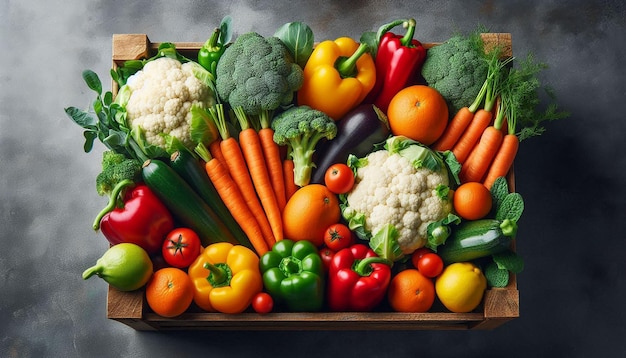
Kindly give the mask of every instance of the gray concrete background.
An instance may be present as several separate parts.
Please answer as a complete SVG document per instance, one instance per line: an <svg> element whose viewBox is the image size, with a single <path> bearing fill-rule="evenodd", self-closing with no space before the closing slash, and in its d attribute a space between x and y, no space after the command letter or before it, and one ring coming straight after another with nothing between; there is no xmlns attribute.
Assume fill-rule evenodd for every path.
<svg viewBox="0 0 626 358"><path fill-rule="evenodd" d="M624 112L620 109L626 99L623 63L626 13L624 1L327 1L192 1L0 0L0 227L0 357L133 357L188 356L231 357L256 356L481 357L624 356L626 331L624 261L625 165L622 136L626 131ZM512 32L514 54L521 57L530 51L551 67L541 78L556 89L561 106L572 113L572 118L551 124L544 136L523 142L516 164L516 185L526 202L526 211L520 223L518 251L526 260L526 270L518 276L522 316L491 332L407 332L385 331L351 332L214 332L142 333L105 318L106 284L100 280L81 281L81 273L107 249L106 239L92 231L89 224L105 202L94 190L94 179L99 171L100 146L90 154L82 153L82 131L65 116L63 108L72 105L86 108L94 98L79 76L86 67L105 77L110 67L112 33L146 33L154 41L203 41L224 15L231 14L236 34L253 30L267 36L287 21L305 21L313 28L317 40L346 36L356 37L392 19L410 16L418 19L417 39L443 42L457 30L468 33L481 23L495 32Z"/></svg>

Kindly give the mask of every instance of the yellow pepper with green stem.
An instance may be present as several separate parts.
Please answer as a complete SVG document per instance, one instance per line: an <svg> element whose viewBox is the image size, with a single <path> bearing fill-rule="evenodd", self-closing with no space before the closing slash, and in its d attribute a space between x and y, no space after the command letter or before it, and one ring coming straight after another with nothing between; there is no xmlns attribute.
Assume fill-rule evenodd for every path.
<svg viewBox="0 0 626 358"><path fill-rule="evenodd" d="M257 254L245 246L222 242L208 245L200 255L188 268L188 274L192 280L194 288L194 301L197 306L209 312L218 312L234 314L244 312L252 302L253 297L263 289L263 284L259 266L259 258Z"/></svg>
<svg viewBox="0 0 626 358"><path fill-rule="evenodd" d="M375 64L366 44L361 44L348 37L341 37L334 41L326 40L317 45L305 65L303 86L298 90L297 105L305 105L325 113L335 121L339 120L348 112L362 102L375 85L376 79L376 71Z"/></svg>

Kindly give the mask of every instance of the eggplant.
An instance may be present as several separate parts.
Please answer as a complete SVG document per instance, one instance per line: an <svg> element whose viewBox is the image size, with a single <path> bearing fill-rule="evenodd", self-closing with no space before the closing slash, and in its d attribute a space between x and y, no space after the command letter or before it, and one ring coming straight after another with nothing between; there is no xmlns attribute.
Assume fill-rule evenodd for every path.
<svg viewBox="0 0 626 358"><path fill-rule="evenodd" d="M323 184L326 170L332 165L338 163L346 163L350 153L358 157L362 157L368 154L374 149L374 145L387 139L390 134L390 130L386 115L378 108L372 104L361 104L345 115L342 119L337 122L337 134L334 139L320 143L316 152L316 167L312 174L311 183Z"/></svg>

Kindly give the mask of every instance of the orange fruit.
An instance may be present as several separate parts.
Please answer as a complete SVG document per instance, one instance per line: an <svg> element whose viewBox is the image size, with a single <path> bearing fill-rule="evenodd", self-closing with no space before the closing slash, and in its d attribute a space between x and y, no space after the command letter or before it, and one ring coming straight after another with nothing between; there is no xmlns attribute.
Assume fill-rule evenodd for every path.
<svg viewBox="0 0 626 358"><path fill-rule="evenodd" d="M413 85L400 90L392 99L388 107L387 114L390 127L392 134L398 136L402 135L426 145L432 144L443 134L448 122L448 109L446 101L440 93L434 88L424 85Z"/></svg>
<svg viewBox="0 0 626 358"><path fill-rule="evenodd" d="M325 231L330 225L338 222L340 218L340 211L339 202L337 196L328 189L325 185L319 184L309 184L298 189L287 202L283 211L283 217L284 237L295 241L306 240L310 241L318 247L322 246L324 237Z"/></svg>
<svg viewBox="0 0 626 358"><path fill-rule="evenodd" d="M427 312L433 305L435 298L435 287L433 281L425 276L416 269L405 269L397 274L390 283L388 290L388 300L393 310L400 312Z"/></svg>
<svg viewBox="0 0 626 358"><path fill-rule="evenodd" d="M482 183L476 182L467 182L462 184L454 191L453 200L453 206L456 213L465 220L475 220L483 218L489 213L492 207L492 197L490 191Z"/></svg>
<svg viewBox="0 0 626 358"><path fill-rule="evenodd" d="M145 291L147 303L152 310L159 315L165 317L174 317L180 315L188 309L192 302L194 293L192 280L189 277L186 272L180 269L172 267L166 267L156 271L147 285Z"/></svg>

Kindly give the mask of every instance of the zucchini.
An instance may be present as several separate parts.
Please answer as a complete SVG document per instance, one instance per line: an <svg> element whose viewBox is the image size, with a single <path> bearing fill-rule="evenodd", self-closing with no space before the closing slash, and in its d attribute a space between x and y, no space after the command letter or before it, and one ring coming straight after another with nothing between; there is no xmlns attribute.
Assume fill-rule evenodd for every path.
<svg viewBox="0 0 626 358"><path fill-rule="evenodd" d="M218 242L228 242L236 244L237 240L224 224L196 192L192 189L190 185L168 165L163 161L156 159L149 159L142 165L142 175L144 182L159 198L168 208L177 221L196 232L201 239L203 247Z"/></svg>
<svg viewBox="0 0 626 358"><path fill-rule="evenodd" d="M465 262L499 253L509 249L517 228L515 221L507 219L501 221L493 219L479 219L481 220L467 221L454 228L450 236L445 243L437 248L437 253L446 264L457 262Z"/></svg>
<svg viewBox="0 0 626 358"><path fill-rule="evenodd" d="M180 175L216 214L240 244L249 248L254 249L247 236L235 220L218 193L199 160L190 152L186 150L180 150L172 154L170 158L170 165L176 173Z"/></svg>

